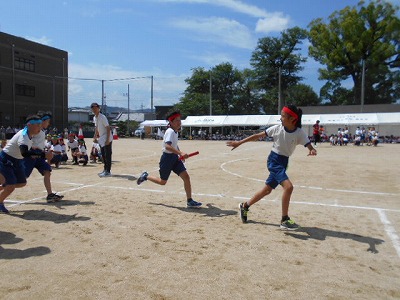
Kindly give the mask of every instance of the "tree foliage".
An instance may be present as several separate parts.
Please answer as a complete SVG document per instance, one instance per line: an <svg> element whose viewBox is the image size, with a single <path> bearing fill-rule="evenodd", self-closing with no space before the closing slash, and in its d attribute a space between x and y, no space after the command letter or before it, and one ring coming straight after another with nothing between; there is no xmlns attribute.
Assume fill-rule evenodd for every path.
<svg viewBox="0 0 400 300"><path fill-rule="evenodd" d="M299 83L302 79L298 74L304 68L301 64L306 61L306 57L301 56L299 46L303 40L307 38L307 31L298 27L295 27L282 32L280 37L266 37L259 40L256 48L252 55L250 63L254 69L256 86L260 91L265 93L263 107L265 111L269 111L271 105L277 108L278 100L278 94L279 72L281 72L281 85L282 97L285 98L287 89L294 86ZM275 97L272 97L271 92L276 92ZM271 101L274 103L269 103Z"/></svg>
<svg viewBox="0 0 400 300"><path fill-rule="evenodd" d="M385 1L370 1L366 7L362 0L357 7L347 7L332 14L329 18L329 23L325 24L322 19L313 20L309 25L310 31L310 40L309 55L327 67L319 70L321 80L327 80L326 86L323 91L326 98L333 97L334 92L338 89L337 93L343 96L335 97L337 104L360 104L362 83L363 63L365 67L365 104L382 103L392 103L399 95L399 79L400 49L399 45L400 37L400 20L396 16L397 8ZM345 98L340 84L350 77L354 84L351 101ZM330 96L326 93L330 91Z"/></svg>

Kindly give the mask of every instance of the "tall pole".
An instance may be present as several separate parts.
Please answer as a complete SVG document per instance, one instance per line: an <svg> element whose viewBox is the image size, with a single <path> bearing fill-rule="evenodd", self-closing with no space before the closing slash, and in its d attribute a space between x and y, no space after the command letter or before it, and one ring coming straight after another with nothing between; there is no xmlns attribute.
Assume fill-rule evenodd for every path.
<svg viewBox="0 0 400 300"><path fill-rule="evenodd" d="M210 117L212 114L212 73L210 69L210 78L209 95L210 97L209 101L209 105ZM212 128L210 125L209 130L209 134L212 135Z"/></svg>
<svg viewBox="0 0 400 300"><path fill-rule="evenodd" d="M55 120L56 117L55 112L56 101L55 90L56 90L55 85L55 76L53 76L53 103L52 107L53 106L52 116Z"/></svg>
<svg viewBox="0 0 400 300"><path fill-rule="evenodd" d="M212 114L212 76L211 71L210 69L210 74L209 89L209 111L211 117Z"/></svg>
<svg viewBox="0 0 400 300"><path fill-rule="evenodd" d="M151 113L153 118L154 118L153 113L153 76L151 76Z"/></svg>
<svg viewBox="0 0 400 300"><path fill-rule="evenodd" d="M130 87L128 83L128 116L127 121L128 119L127 125L128 137L130 137L130 126L129 128L130 120Z"/></svg>
<svg viewBox="0 0 400 300"><path fill-rule="evenodd" d="M11 126L16 126L16 116L15 118L16 112L16 99L15 82L16 82L15 77L15 46L16 45L12 44L12 93L13 107L12 122Z"/></svg>
<svg viewBox="0 0 400 300"><path fill-rule="evenodd" d="M361 87L361 113L363 113L364 106L365 88L365 61L363 58L362 63L362 70Z"/></svg>
<svg viewBox="0 0 400 300"><path fill-rule="evenodd" d="M282 108L281 90L281 67L279 67L278 72L278 115L280 115Z"/></svg>
<svg viewBox="0 0 400 300"><path fill-rule="evenodd" d="M106 116L106 106L105 108L106 103L105 99L104 86L104 80L102 80L102 111Z"/></svg>
<svg viewBox="0 0 400 300"><path fill-rule="evenodd" d="M64 96L65 90L65 58L62 58L62 129L66 128L67 126L65 120L65 94ZM67 110L68 112L68 107Z"/></svg>

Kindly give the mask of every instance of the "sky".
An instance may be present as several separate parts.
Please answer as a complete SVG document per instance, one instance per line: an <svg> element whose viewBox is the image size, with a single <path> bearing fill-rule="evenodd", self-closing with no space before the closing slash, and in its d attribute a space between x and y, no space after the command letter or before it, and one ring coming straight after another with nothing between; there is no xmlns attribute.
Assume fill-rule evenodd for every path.
<svg viewBox="0 0 400 300"><path fill-rule="evenodd" d="M184 80L191 76L194 68L202 67L207 70L219 64L228 62L240 70L250 67L250 59L259 39L265 37L279 37L282 31L295 26L306 28L313 19L321 18L327 23L329 15L348 6L356 6L359 1L351 0L329 1L321 0L109 0L15 0L2 2L0 13L0 31L63 50L68 52L69 89L68 93L69 107L84 107L95 101L101 103L102 91L101 80L104 80L105 101L108 106L128 107L128 98L130 109L151 108L151 90L153 85L153 105L172 105L179 102L187 86ZM310 85L317 94L324 83L318 80L318 63L309 57L300 76L304 78L303 83ZM307 55L307 41L303 46L303 55ZM400 5L400 0L389 0L396 5ZM96 80L79 80L83 78Z"/></svg>

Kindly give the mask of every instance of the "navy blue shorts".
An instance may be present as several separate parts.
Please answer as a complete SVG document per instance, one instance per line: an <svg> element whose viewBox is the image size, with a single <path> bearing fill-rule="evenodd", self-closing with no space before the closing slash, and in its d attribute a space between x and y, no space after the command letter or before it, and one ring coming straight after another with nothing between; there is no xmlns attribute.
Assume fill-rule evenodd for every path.
<svg viewBox="0 0 400 300"><path fill-rule="evenodd" d="M160 178L163 180L167 181L172 171L179 176L179 174L186 170L185 166L181 160L179 160L179 156L177 154L169 153L163 153L161 157L159 165L160 169L159 168Z"/></svg>
<svg viewBox="0 0 400 300"><path fill-rule="evenodd" d="M0 172L5 178L5 183L3 183L3 186L10 185L25 183L27 182L26 180L24 167L22 159L17 159L10 156L3 152L1 152L0 155Z"/></svg>
<svg viewBox="0 0 400 300"><path fill-rule="evenodd" d="M27 157L29 158L24 158L23 163L24 163L25 175L27 179L31 174L34 168L36 168L43 176L45 171L52 171L52 169L51 167L44 158L33 158Z"/></svg>
<svg viewBox="0 0 400 300"><path fill-rule="evenodd" d="M268 185L274 189L282 182L285 180L289 179L286 173L286 171L288 164L289 158L271 151L270 155L268 157L267 163L267 167L270 173L268 179L267 177L266 184Z"/></svg>

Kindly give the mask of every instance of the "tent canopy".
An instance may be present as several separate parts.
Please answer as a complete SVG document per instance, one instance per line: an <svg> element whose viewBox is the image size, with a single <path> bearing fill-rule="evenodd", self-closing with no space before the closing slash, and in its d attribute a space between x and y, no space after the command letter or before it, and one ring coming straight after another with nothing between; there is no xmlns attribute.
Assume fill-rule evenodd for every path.
<svg viewBox="0 0 400 300"><path fill-rule="evenodd" d="M362 113L358 114L332 114L310 115L302 115L302 125L311 125L315 124L316 120L320 120L320 123L326 125L378 125L383 124L400 125L400 113ZM232 115L228 116L189 116L181 122L183 127L210 127L233 126L268 126L280 124L280 115Z"/></svg>

